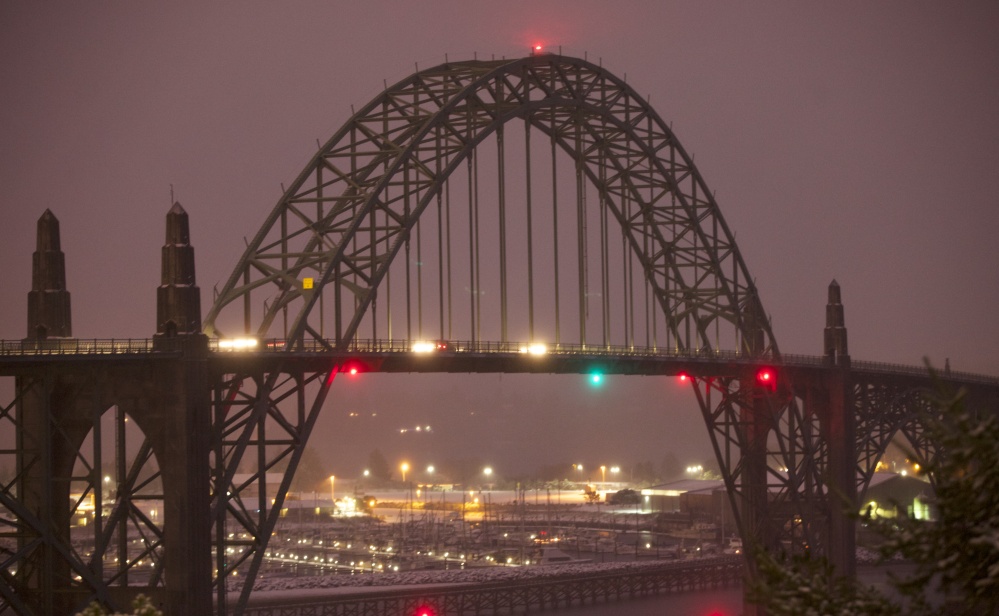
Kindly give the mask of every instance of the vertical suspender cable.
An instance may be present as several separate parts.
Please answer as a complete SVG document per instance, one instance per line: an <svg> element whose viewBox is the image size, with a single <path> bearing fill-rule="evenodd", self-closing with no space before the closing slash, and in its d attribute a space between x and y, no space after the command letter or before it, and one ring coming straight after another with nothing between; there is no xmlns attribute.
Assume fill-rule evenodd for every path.
<svg viewBox="0 0 999 616"><path fill-rule="evenodd" d="M450 196L450 181L445 182L445 215L446 233L447 261L446 265L447 277L447 313L448 317L447 336L449 340L453 335L453 308L452 285L451 272L452 274L451 259L452 252L451 233L451 219ZM449 156L445 163L449 166Z"/></svg>
<svg viewBox="0 0 999 616"><path fill-rule="evenodd" d="M631 350L634 346L635 314L635 298L633 274L634 259L629 255L627 262L628 281L627 279L629 302L629 306L630 312L628 321L630 326L628 334L628 346ZM636 207L641 207L642 203L638 203Z"/></svg>
<svg viewBox="0 0 999 616"><path fill-rule="evenodd" d="M392 268L387 269L383 284L385 299L384 306L386 318L387 338L390 340L394 338L391 297ZM381 242L385 244L385 253L389 250L389 234L385 233L381 240L377 240L377 219L375 215L378 211L373 211L371 223L371 275L373 276L379 260L376 248ZM389 229L392 222L389 216L387 205L390 199L390 188L387 184L381 200L384 210L384 229ZM378 287L373 290L374 295L372 303L372 308L376 306L378 299ZM373 319L373 338L377 340L377 320Z"/></svg>
<svg viewBox="0 0 999 616"><path fill-rule="evenodd" d="M529 341L534 342L535 333L534 328L533 259L533 239L532 216L531 173L530 119L526 117L524 122L525 128L526 188L526 212L527 234L527 253L529 332ZM525 90L527 83L525 79Z"/></svg>
<svg viewBox="0 0 999 616"><path fill-rule="evenodd" d="M718 217L712 213L712 254L719 255L718 238ZM720 350L720 319L717 314L714 316L715 324L715 351ZM713 195L708 195L709 203L709 207L714 210ZM723 275L721 263L718 264L719 270L717 274L720 279ZM732 288L738 293L737 287ZM739 305L737 301L736 306Z"/></svg>
<svg viewBox="0 0 999 616"><path fill-rule="evenodd" d="M316 178L317 194L315 227L320 234L324 228L323 217L323 170L324 166L321 162L317 165ZM316 290L314 286L313 292L319 292L319 330L320 338L325 338L324 301L324 294L321 289ZM317 246L323 246L321 237L317 239ZM335 278L332 284L336 285Z"/></svg>
<svg viewBox="0 0 999 616"><path fill-rule="evenodd" d="M554 292L555 326L555 342L557 348L560 343L560 321L559 317L560 311L558 243L558 211L556 145L556 121L555 108L551 107L551 131L550 135L552 178L553 246ZM553 90L555 77L553 72L552 79Z"/></svg>
<svg viewBox="0 0 999 616"><path fill-rule="evenodd" d="M635 259L629 245L627 266L628 278L627 282L628 290L628 294L630 299L629 306L629 326L627 340L627 344L630 350L634 348L635 339L634 335L636 322L636 295L634 289L634 269ZM636 191L635 212L635 216L640 216L643 214L642 209L645 205L645 199L642 194L641 187ZM651 179L647 171L645 171L646 175L643 179L644 185L650 185ZM639 161L640 166L644 164L645 160L644 158ZM634 225L635 218L632 217L633 225L631 228L638 225ZM634 237L632 233L630 237Z"/></svg>
<svg viewBox="0 0 999 616"><path fill-rule="evenodd" d="M643 267L645 271L644 278L645 335L645 347L648 348L652 346L650 317L651 319L650 300L650 282L653 275L654 277L654 264L648 259L649 251L649 238L651 230L650 219L652 215L653 202L655 189L651 180L653 170L653 166L650 161L649 170L650 177L649 188L649 195L648 202L643 205L643 212L642 216L643 224L643 254L646 255Z"/></svg>
<svg viewBox="0 0 999 616"><path fill-rule="evenodd" d="M422 254L422 246L421 219L417 217L416 226L416 261L417 283L417 308L418 318L417 317L418 336L423 339L422 306L422 269L423 265Z"/></svg>
<svg viewBox="0 0 999 616"><path fill-rule="evenodd" d="M604 347L609 349L610 341L609 322L610 324L609 308L608 269L609 265L608 244L608 202L606 184L606 163L605 152L602 147L600 153L599 176L600 181L599 194L600 240L601 270L601 282L600 286L603 339Z"/></svg>
<svg viewBox="0 0 999 616"><path fill-rule="evenodd" d="M500 288L501 336L501 342L508 342L507 317L507 277L506 244L505 195L504 143L504 128L501 124L497 129L498 179L499 232ZM500 87L500 96L503 91Z"/></svg>
<svg viewBox="0 0 999 616"><path fill-rule="evenodd" d="M630 312L629 307L630 298L628 294L627 277L629 257L627 247L627 238L632 219L631 204L632 190L634 186L634 171L631 164L631 150L627 151L625 162L627 172L622 193L622 282L622 291L623 303L622 307L623 325L623 340L626 344L629 329L628 320Z"/></svg>
<svg viewBox="0 0 999 616"><path fill-rule="evenodd" d="M628 293L628 269L629 259L627 241L628 243L628 231L626 222L626 226L622 227L622 233L621 237L622 243L622 271L623 323L623 342L627 344L629 325L628 321L630 313L629 303L631 298ZM625 196L624 217L625 221L630 221L630 198Z"/></svg>
<svg viewBox="0 0 999 616"><path fill-rule="evenodd" d="M577 269L578 281L578 297L580 344L586 348L587 290L586 217L585 204L585 184L583 180L583 151L581 119L575 118L574 125L575 171L577 223L577 243L578 265Z"/></svg>
<svg viewBox="0 0 999 616"><path fill-rule="evenodd" d="M252 333L251 329L252 325L251 302L251 294L248 292L244 294L244 331L246 336L250 336ZM250 280L250 272L249 265L247 265L243 272L243 281L244 287L249 288Z"/></svg>
<svg viewBox="0 0 999 616"><path fill-rule="evenodd" d="M282 272L288 272L288 242L287 207L283 207L280 221L281 227L281 241L282 263ZM288 326L287 303L282 307L283 327L283 338L287 339Z"/></svg>
<svg viewBox="0 0 999 616"><path fill-rule="evenodd" d="M694 321L695 330L693 333L693 340L694 348L699 351L703 348L705 342L701 337L701 329L700 318L702 314L703 306L699 304L700 298L695 297L693 309L687 314L693 314L694 318L687 317L689 331L689 322ZM693 255L693 261L694 265L691 280L692 284L697 284L701 277L701 262L702 248L699 242L699 233L690 233ZM690 204L694 211L694 215L696 218L698 207L697 182L693 178L693 169L691 169L691 175L688 179L691 185L691 191Z"/></svg>
<svg viewBox="0 0 999 616"><path fill-rule="evenodd" d="M734 335L735 335L735 349L740 353L743 349L742 327L745 322L744 318L744 314L739 306L735 308L740 311L736 324ZM733 255L732 262L732 270L733 288L738 289L740 288L738 261Z"/></svg>
<svg viewBox="0 0 999 616"><path fill-rule="evenodd" d="M475 270L474 265L474 211L473 160L475 153L474 149L469 152L467 163L468 189L468 238L469 260L469 277L470 281L469 288L470 314L470 338L474 343L476 340L476 324L475 295L477 294Z"/></svg>
<svg viewBox="0 0 999 616"><path fill-rule="evenodd" d="M383 284L385 291L386 300L385 304L387 335L388 341L393 339L391 300L391 267L386 272ZM371 230L370 270L373 277L378 259L376 249L379 242L376 235L377 223L377 210L373 210L370 226ZM372 290L372 338L377 341L377 313L378 287ZM386 101L383 105L382 113L383 121L382 135L388 135L388 123L389 109ZM387 206L390 198L389 191L389 183L385 183L385 191L381 197L381 203ZM386 206L385 217L385 229L389 228L390 223ZM389 161L385 159L383 165L383 173L387 172ZM386 245L386 253L388 250L388 235L386 232L384 240Z"/></svg>
<svg viewBox="0 0 999 616"><path fill-rule="evenodd" d="M422 255L421 220L418 216L416 222L416 263L417 285L417 329L419 338L423 339L422 302L422 270L423 266ZM413 190L410 184L409 177L409 173L410 165L407 164L406 185L406 208L407 212L406 219L408 220L409 216L411 201L410 201ZM418 89L414 88L413 93L413 103L414 107L418 107L419 103ZM417 177L417 184L420 180L420 174L414 171Z"/></svg>
<svg viewBox="0 0 999 616"><path fill-rule="evenodd" d="M665 316L668 321L667 326L667 348L670 348L670 336L673 335L673 352L678 352L680 348L680 339L678 327L674 315L680 310L679 299L673 297L674 289L678 288L679 281L675 281L671 287L672 277L675 273L672 265L676 260L675 248L678 244L677 231L677 198L678 184L676 178L676 148L671 136L670 147L670 191L671 201L670 222L671 228L669 240L674 247L673 251L665 254L666 261L665 266L664 292L667 298Z"/></svg>
<svg viewBox="0 0 999 616"><path fill-rule="evenodd" d="M406 331L407 341L413 340L413 330L411 310L412 280L411 234L409 229L404 229L405 237L404 247L405 251L405 266L404 273L405 279ZM403 170L403 178L402 195L404 211L403 219L408 225L409 217L409 169L407 165ZM390 202L386 199L386 214L391 209ZM386 242L386 249L389 249L388 242Z"/></svg>
<svg viewBox="0 0 999 616"><path fill-rule="evenodd" d="M478 157L474 155L473 160L474 188L474 199L473 203L474 219L474 263L476 283L480 286L482 280L480 266L480 241L479 210L479 178ZM481 340L481 303L482 291L477 285L475 295L476 330L475 339L477 342Z"/></svg>
<svg viewBox="0 0 999 616"><path fill-rule="evenodd" d="M341 341L342 335L342 315L343 309L341 291L343 286L340 282L340 265L338 261L336 276L336 284L334 290L335 295L334 306L334 315L336 334L338 345ZM354 143L354 136L355 132L352 128L351 133L351 157L351 171L353 172L355 166L354 157L355 150ZM335 204L334 209L338 209Z"/></svg>
<svg viewBox="0 0 999 616"><path fill-rule="evenodd" d="M649 335L649 330L651 327L651 348L658 349L656 310L656 304L657 300L653 285L651 285L650 278L655 275L655 263L649 258L650 242L650 238L646 234L644 245L644 253L648 262L648 271L646 284L647 306L646 331L647 342L645 346L650 346Z"/></svg>
<svg viewBox="0 0 999 616"><path fill-rule="evenodd" d="M443 229L442 220L443 212L441 187L438 185L436 197L437 213L438 273L438 300L439 322L439 337L446 340L447 336L444 327L444 285L443 264L444 260L443 255ZM437 154L435 158L436 167L435 172L435 178L439 183L441 176L441 148L440 129L435 130L436 150Z"/></svg>

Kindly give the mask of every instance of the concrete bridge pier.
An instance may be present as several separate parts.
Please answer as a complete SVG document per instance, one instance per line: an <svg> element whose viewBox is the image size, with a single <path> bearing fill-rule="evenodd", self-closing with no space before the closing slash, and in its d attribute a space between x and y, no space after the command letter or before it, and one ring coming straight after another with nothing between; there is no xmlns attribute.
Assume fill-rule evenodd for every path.
<svg viewBox="0 0 999 616"><path fill-rule="evenodd" d="M853 516L858 509L857 490L856 414L854 406L844 309L841 300L841 288L834 279L829 285L824 334L824 355L831 370L827 370L817 396L812 397L817 402L815 410L828 448L827 504L828 508L828 557L840 576L854 578L856 574L856 525Z"/></svg>
<svg viewBox="0 0 999 616"><path fill-rule="evenodd" d="M18 430L16 435L18 480L17 493L24 509L22 517L30 519L31 532L19 532L18 549L28 554L20 570L25 589L22 598L27 606L41 613L66 613L70 610L71 568L58 546L69 546L70 511L68 507L71 476L75 460L75 451L59 445L62 440L83 441L88 427L81 426L72 408L74 398L72 385L61 381L53 370L42 369L16 378ZM65 260L60 243L59 222L50 210L46 210L37 222L36 249L32 256L32 288L28 294L28 319L26 344L40 345L57 344L72 337L69 291L66 285Z"/></svg>
<svg viewBox="0 0 999 616"><path fill-rule="evenodd" d="M25 527L19 534L19 549L26 553L17 574L19 610L28 614L52 616L72 614L94 598L118 610L127 608L135 594L147 594L166 614L210 614L212 610L212 548L210 502L210 385L208 381L208 339L200 331L200 292L195 283L193 249L190 245L187 215L177 203L167 216L167 241L163 249L162 282L157 291L157 330L151 354L115 362L41 365L17 377L18 498ZM101 506L100 443L110 444L112 436L101 434L101 415L115 405L123 418L126 413L145 434L159 469L163 490L162 548L160 552L163 579L131 575L121 567L128 539L124 524L113 530L120 546L114 554L96 548L92 556L70 549L72 483L88 482L94 494L96 516L92 524L100 528L109 509ZM58 251L58 223L48 210L39 222L39 250L34 257L33 288L29 297L28 344L59 345L70 335L68 302L62 253ZM84 442L93 430L95 450L91 476L73 477ZM118 486L125 492L126 459L122 442L114 456ZM115 495L114 508L128 507L129 493ZM113 567L120 576L110 584L105 569L117 557Z"/></svg>

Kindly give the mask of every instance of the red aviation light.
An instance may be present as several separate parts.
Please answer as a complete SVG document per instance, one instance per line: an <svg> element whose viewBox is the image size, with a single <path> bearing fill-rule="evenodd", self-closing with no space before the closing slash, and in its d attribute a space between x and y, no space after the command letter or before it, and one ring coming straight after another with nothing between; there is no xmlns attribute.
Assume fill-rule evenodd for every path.
<svg viewBox="0 0 999 616"><path fill-rule="evenodd" d="M772 392L776 390L777 382L777 378L776 371L770 367L763 367L758 370L756 374L756 381L759 386Z"/></svg>
<svg viewBox="0 0 999 616"><path fill-rule="evenodd" d="M685 372L680 372L678 375L678 379L681 383L685 383L692 380L690 376L690 375Z"/></svg>

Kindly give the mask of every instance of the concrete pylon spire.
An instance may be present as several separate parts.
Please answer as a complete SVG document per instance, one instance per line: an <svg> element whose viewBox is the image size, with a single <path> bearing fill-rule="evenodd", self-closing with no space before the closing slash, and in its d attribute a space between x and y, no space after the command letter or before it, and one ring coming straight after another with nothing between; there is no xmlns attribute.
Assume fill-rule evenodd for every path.
<svg viewBox="0 0 999 616"><path fill-rule="evenodd" d="M32 288L28 295L28 324L27 339L36 340L52 337L72 337L70 295L66 287L65 258L60 246L59 220L47 208L37 222L36 250L32 256Z"/></svg>
<svg viewBox="0 0 999 616"><path fill-rule="evenodd" d="M162 265L161 284L157 290L157 338L197 334L201 333L200 288L196 285L195 276L194 250L190 243L189 222L187 214L179 202L175 202L167 215L166 234L166 242L162 249Z"/></svg>
<svg viewBox="0 0 999 616"><path fill-rule="evenodd" d="M841 289L835 278L828 287L828 298L826 310L826 326L824 330L824 353L827 363L848 367L850 362L848 348L844 309L841 299Z"/></svg>

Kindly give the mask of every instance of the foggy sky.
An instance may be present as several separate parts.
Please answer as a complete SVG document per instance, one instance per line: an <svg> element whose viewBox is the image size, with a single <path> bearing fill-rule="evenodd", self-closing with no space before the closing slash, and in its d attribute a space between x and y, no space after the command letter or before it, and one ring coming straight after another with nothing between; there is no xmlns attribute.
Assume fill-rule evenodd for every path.
<svg viewBox="0 0 999 616"><path fill-rule="evenodd" d="M999 375L995 238L999 235L999 4L983 2L786 3L556 2L218 2L214 3L0 2L0 184L2 192L0 339L23 338L36 219L49 207L60 220L77 337L147 337L155 331L155 293L170 187L190 215L203 307L207 307L266 215L322 142L388 83L448 59L518 57L534 45L599 62L642 93L672 127L712 190L754 277L783 353L820 354L826 286L834 278L841 284L853 358L918 365L924 357L959 370ZM476 455L502 469L578 460L590 467L659 459L672 450L683 459L709 456L705 430L689 392L650 376L612 379L596 393L576 378L499 375L369 376L338 390L317 427L325 461L346 475L358 470L376 445L392 460ZM421 443L399 435L398 429L430 421L436 430Z"/></svg>

